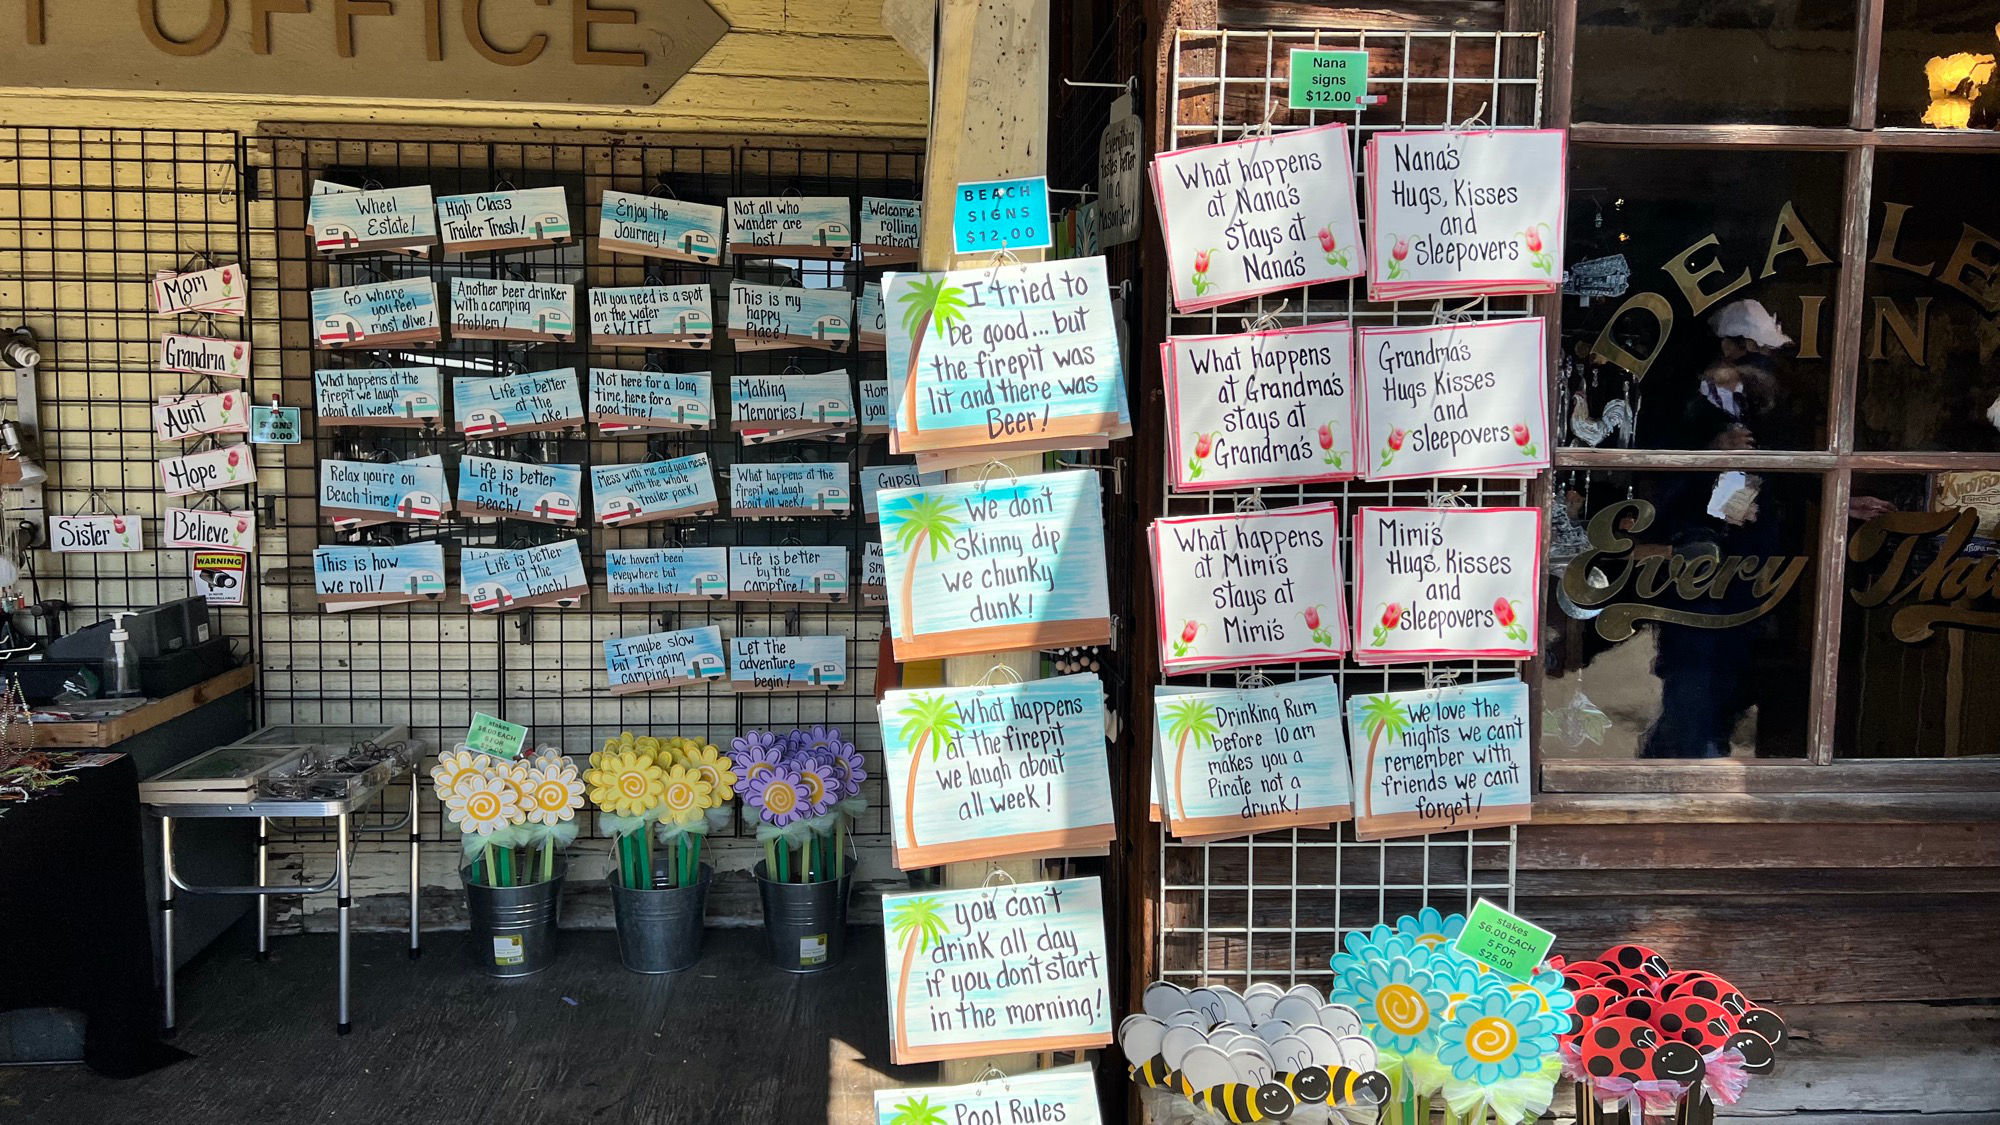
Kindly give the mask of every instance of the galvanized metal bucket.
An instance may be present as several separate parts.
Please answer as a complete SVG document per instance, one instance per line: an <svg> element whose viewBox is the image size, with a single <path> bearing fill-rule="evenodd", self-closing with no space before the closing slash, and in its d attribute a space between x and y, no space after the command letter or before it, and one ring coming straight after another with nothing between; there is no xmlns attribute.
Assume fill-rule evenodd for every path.
<svg viewBox="0 0 2000 1125"><path fill-rule="evenodd" d="M776 882L766 878L766 865L759 861L754 870L762 900L769 951L775 965L785 972L808 973L824 970L839 962L843 954L848 900L852 886L852 871L838 879L809 883Z"/></svg>
<svg viewBox="0 0 2000 1125"><path fill-rule="evenodd" d="M493 887L474 882L472 867L460 869L467 894L473 956L483 973L496 978L527 977L548 967L554 958L565 869L560 863L552 879L517 887Z"/></svg>
<svg viewBox="0 0 2000 1125"><path fill-rule="evenodd" d="M606 876L612 893L621 960L625 968L636 973L663 974L681 971L696 963L701 953L706 896L713 880L713 867L703 864L696 882L680 887L666 886L664 872L655 872L655 886L651 889L623 887L616 871Z"/></svg>

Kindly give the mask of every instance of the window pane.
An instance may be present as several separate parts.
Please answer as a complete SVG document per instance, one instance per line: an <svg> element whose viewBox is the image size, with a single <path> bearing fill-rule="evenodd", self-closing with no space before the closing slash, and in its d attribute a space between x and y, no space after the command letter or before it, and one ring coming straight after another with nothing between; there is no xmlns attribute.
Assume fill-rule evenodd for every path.
<svg viewBox="0 0 2000 1125"><path fill-rule="evenodd" d="M1834 126L1848 124L1852 94L1856 8L1850 0L1714 0L1578 0L1573 115L1577 121L1647 123L1753 123Z"/></svg>
<svg viewBox="0 0 2000 1125"><path fill-rule="evenodd" d="M1856 447L1869 450L2000 452L2000 326L1993 318L2000 310L2000 166L2000 153L1916 153L1882 150L1876 157Z"/></svg>
<svg viewBox="0 0 2000 1125"><path fill-rule="evenodd" d="M1622 473L1558 473L1550 529L1550 589L1544 617L1553 634L1546 649L1543 754L1568 759L1699 758L1799 758L1807 753L1816 544L1821 479L1799 474Z"/></svg>
<svg viewBox="0 0 2000 1125"><path fill-rule="evenodd" d="M1997 13L1992 0L1886 0L1879 84L1878 123L1885 126L1993 129L2000 126L2000 86L1993 68L1997 48L1995 26Z"/></svg>
<svg viewBox="0 0 2000 1125"><path fill-rule="evenodd" d="M1992 755L2000 752L1992 717L1994 687L2000 679L2000 491L2000 471L1856 475L1849 513L1849 557L1843 615L1836 754L1863 758Z"/></svg>
<svg viewBox="0 0 2000 1125"><path fill-rule="evenodd" d="M1572 149L1564 303L1562 383L1555 406L1570 444L1670 449L1824 449L1843 169L1839 154L1745 149L1676 151L1581 145Z"/></svg>

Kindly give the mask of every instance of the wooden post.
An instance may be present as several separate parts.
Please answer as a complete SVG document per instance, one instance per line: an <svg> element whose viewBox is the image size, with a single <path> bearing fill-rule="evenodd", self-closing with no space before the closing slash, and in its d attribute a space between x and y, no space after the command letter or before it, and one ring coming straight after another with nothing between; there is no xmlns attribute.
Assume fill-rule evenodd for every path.
<svg viewBox="0 0 2000 1125"><path fill-rule="evenodd" d="M1045 174L1048 125L1048 33L1050 22L1047 0L938 0L932 79L932 107L925 170L921 265L927 272L983 265L992 259L984 255L959 257L953 253L952 202L957 183ZM1011 669L1025 680L1036 677L1037 656L1032 651L955 657L946 660L945 679L951 685L972 685L1000 665ZM990 1066L1011 1074L1035 1068L1035 1054L992 1055L942 1063L940 1078L949 1084L977 1080ZM944 882L951 887L978 886L998 868L1019 883L1042 877L1038 860L947 865ZM1032 455L1002 460L1007 470L1022 476L1041 471L1041 457ZM952 471L951 480L976 480L987 474L1004 475L999 468L987 465ZM1041 260L1042 251L1015 251L1022 261Z"/></svg>

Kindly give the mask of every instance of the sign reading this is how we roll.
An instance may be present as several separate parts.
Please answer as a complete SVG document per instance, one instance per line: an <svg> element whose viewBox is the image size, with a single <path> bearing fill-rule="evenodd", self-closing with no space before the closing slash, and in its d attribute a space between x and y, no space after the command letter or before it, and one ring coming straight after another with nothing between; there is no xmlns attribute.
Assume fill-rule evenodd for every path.
<svg viewBox="0 0 2000 1125"><path fill-rule="evenodd" d="M1178 837L1204 839L1294 827L1323 827L1352 816L1344 725L1337 682L1332 677L1315 677L1257 688L1189 690L1169 687L1155 688L1155 770L1161 808L1170 831Z"/></svg>
<svg viewBox="0 0 2000 1125"><path fill-rule="evenodd" d="M316 601L331 613L440 599L447 589L443 545L432 542L383 546L352 546L328 545L317 548L312 556Z"/></svg>
<svg viewBox="0 0 2000 1125"><path fill-rule="evenodd" d="M1524 682L1512 680L1393 693L1356 695L1347 704L1357 838L1369 840L1528 822L1531 817L1528 728L1529 690Z"/></svg>
<svg viewBox="0 0 2000 1125"><path fill-rule="evenodd" d="M1534 655L1540 626L1542 537L1542 514L1539 508L1366 507L1355 515L1355 661L1370 664L1462 658L1531 659Z"/></svg>
<svg viewBox="0 0 2000 1125"><path fill-rule="evenodd" d="M1216 336L1175 336L1162 343L1162 369L1167 395L1169 452L1177 491L1344 480L1355 476L1351 325L1344 323Z"/></svg>
<svg viewBox="0 0 2000 1125"><path fill-rule="evenodd" d="M1452 476L1531 476L1550 464L1546 366L1546 322L1541 318L1405 327L1362 328L1357 334L1362 407L1360 460L1363 473L1371 481Z"/></svg>
<svg viewBox="0 0 2000 1125"><path fill-rule="evenodd" d="M1150 529L1162 664L1167 674L1259 664L1335 660L1349 647L1337 545L1339 512L1337 504L1327 503L1256 512L1161 518Z"/></svg>

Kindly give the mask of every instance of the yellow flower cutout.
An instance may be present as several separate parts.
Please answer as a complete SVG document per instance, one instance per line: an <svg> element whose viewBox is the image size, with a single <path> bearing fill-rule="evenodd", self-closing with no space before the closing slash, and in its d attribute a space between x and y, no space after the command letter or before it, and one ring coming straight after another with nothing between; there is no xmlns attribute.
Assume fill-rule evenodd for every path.
<svg viewBox="0 0 2000 1125"><path fill-rule="evenodd" d="M701 818L710 801L711 787L701 774L673 764L665 769L662 799L663 819L678 823L690 823Z"/></svg>
<svg viewBox="0 0 2000 1125"><path fill-rule="evenodd" d="M505 778L482 776L467 782L450 794L447 800L447 814L462 833L482 836L489 835L512 823L518 823L521 813L514 788Z"/></svg>
<svg viewBox="0 0 2000 1125"><path fill-rule="evenodd" d="M585 777L591 787L589 797L602 810L623 816L641 816L657 804L662 793L664 773L650 756L632 751L604 751L592 758L598 767Z"/></svg>
<svg viewBox="0 0 2000 1125"><path fill-rule="evenodd" d="M513 789L515 797L515 805L520 814L512 819L512 823L518 823L525 819L527 811L534 801L530 783L532 772L527 764L517 761L495 761L488 775Z"/></svg>
<svg viewBox="0 0 2000 1125"><path fill-rule="evenodd" d="M688 750L685 764L689 770L699 773L707 782L710 788L709 807L719 807L727 802L734 796L737 778L733 767L734 763L713 745L701 745Z"/></svg>
<svg viewBox="0 0 2000 1125"><path fill-rule="evenodd" d="M463 785L484 776L491 768L491 759L484 755L461 748L440 756L439 761L429 773L441 800L455 792Z"/></svg>
<svg viewBox="0 0 2000 1125"><path fill-rule="evenodd" d="M528 781L530 801L526 807L527 820L539 824L554 825L571 819L584 802L585 787L574 765L565 758L559 757L545 767L531 771Z"/></svg>

